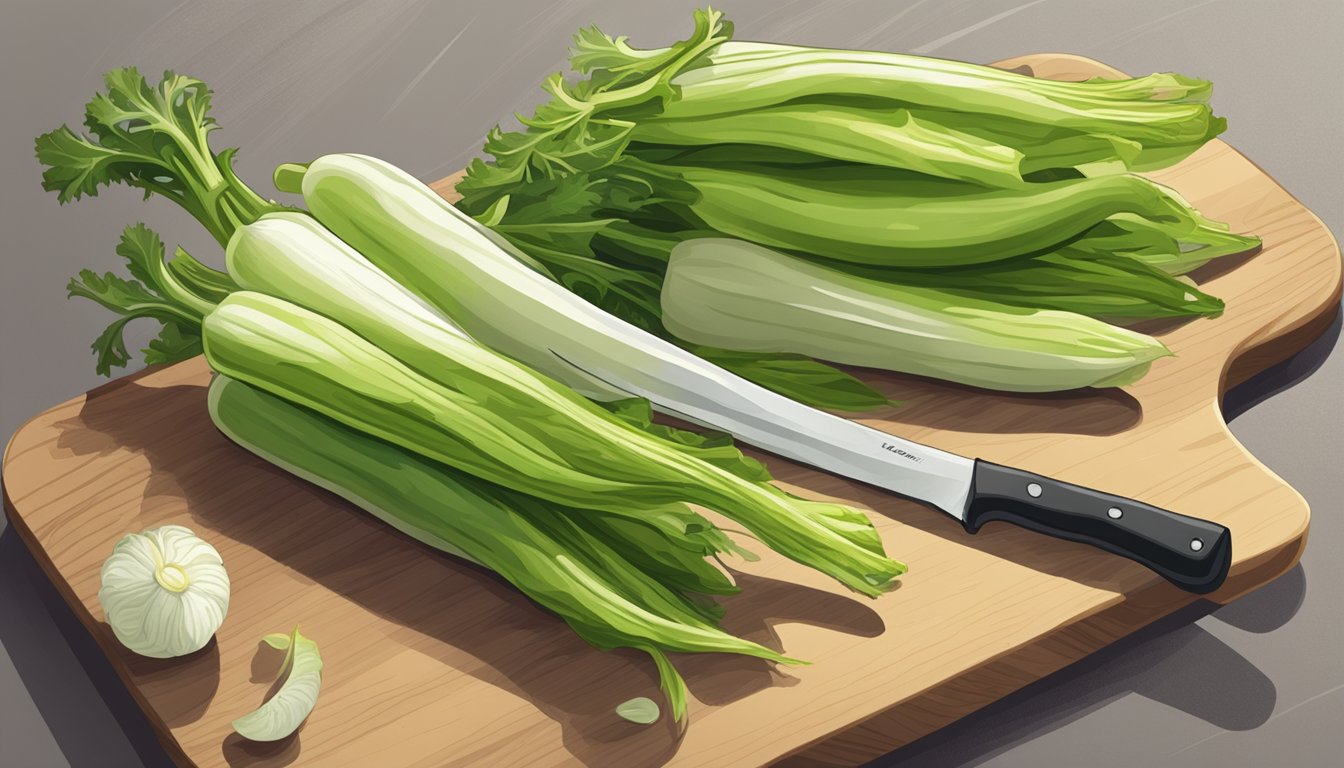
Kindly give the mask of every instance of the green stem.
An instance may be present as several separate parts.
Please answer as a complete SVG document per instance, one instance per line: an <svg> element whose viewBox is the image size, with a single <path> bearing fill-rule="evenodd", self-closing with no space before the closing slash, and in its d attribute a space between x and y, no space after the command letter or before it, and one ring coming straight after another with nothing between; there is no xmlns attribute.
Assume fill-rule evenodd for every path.
<svg viewBox="0 0 1344 768"><path fill-rule="evenodd" d="M216 304L201 297L185 286L169 268L166 262L161 259L154 259L153 265L159 288L166 299L175 302L196 314L195 322L199 324L200 320L215 308Z"/></svg>

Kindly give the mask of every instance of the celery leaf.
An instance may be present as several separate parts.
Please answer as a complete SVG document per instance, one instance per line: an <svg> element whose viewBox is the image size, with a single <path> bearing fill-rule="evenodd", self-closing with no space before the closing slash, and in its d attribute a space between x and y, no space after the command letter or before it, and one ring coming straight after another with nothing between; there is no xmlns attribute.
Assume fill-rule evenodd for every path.
<svg viewBox="0 0 1344 768"><path fill-rule="evenodd" d="M143 351L145 362L151 364L176 362L200 354L202 350L200 332L201 313L198 308L180 299L186 289L171 283L174 279L163 264L164 246L157 233L140 223L125 228L115 251L127 262L127 270L134 279L129 280L111 273L100 274L85 269L67 284L68 295L89 299L120 315L91 344L96 357L96 372L110 377L112 368L127 366L131 360L123 336L126 325L136 318L153 318L163 325L161 332Z"/></svg>
<svg viewBox="0 0 1344 768"><path fill-rule="evenodd" d="M85 108L86 135L79 135L65 125L38 137L35 144L37 158L44 167L43 188L57 193L60 203L96 195L99 187L120 183L169 198L195 216L223 246L235 228L282 206L262 198L235 177L231 165L236 149L212 153L206 137L218 126L209 113L211 93L202 81L168 71L154 87L133 67L112 70L104 76L105 92L96 93Z"/></svg>

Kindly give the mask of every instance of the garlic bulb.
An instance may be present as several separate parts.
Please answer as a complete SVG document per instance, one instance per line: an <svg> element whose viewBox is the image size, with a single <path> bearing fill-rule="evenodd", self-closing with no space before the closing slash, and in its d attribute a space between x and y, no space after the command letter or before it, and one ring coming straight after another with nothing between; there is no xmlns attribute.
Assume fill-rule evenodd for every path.
<svg viewBox="0 0 1344 768"><path fill-rule="evenodd" d="M166 658L189 654L204 647L222 622L227 611L230 594L230 582L217 550L183 526L167 525L137 534L128 534L119 541L102 567L99 599L114 634L129 649L144 656Z"/></svg>

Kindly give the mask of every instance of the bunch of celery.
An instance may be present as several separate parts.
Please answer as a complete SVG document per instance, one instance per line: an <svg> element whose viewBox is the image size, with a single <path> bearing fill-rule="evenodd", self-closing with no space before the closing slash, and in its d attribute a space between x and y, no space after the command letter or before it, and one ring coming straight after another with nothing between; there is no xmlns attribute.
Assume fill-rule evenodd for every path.
<svg viewBox="0 0 1344 768"><path fill-rule="evenodd" d="M533 258L565 285L612 313L677 341L730 369L742 354L764 357L791 352L838 362L873 364L873 356L843 354L847 346L888 345L883 367L929 373L938 365L904 335L860 330L829 355L824 340L809 337L825 310L771 312L771 295L757 292L752 303L753 327L737 324L736 290L683 292L670 308L663 283L668 271L693 262L701 271L682 283L706 284L727 273L706 271L710 252L668 265L673 248L689 239L732 238L771 248L893 290L865 294L890 316L906 312L904 287L947 306L942 329L972 364L932 375L992 388L998 366L973 362L1025 352L1008 363L1025 372L1022 387L1044 391L1133 380L1148 364L1135 362L1128 377L1093 377L1069 362L1102 349L1144 345L1143 361L1167 353L1160 341L1077 316L1113 321L1218 315L1223 304L1179 276L1212 259L1252 249L1259 243L1201 215L1175 193L1131 172L1163 168L1191 154L1226 126L1208 107L1210 83L1169 73L1118 81L1057 82L959 62L888 53L821 49L732 41L732 28L717 11L697 11L692 37L666 48L643 50L589 28L578 33L571 63L583 77L571 85L557 73L542 85L553 96L515 131L494 130L460 185L460 207ZM1005 335L1028 340L1033 326L1014 327L1014 308L1058 312L1050 345L997 348L957 319L963 301L994 313ZM766 379L746 367L737 372L787 394L814 402L802 384L824 373ZM779 282L807 279L777 260ZM712 334L690 315L719 318ZM736 251L725 245L718 258L731 259ZM765 330L778 341L761 344Z"/></svg>
<svg viewBox="0 0 1344 768"><path fill-rule="evenodd" d="M141 224L127 228L118 249L134 279L84 271L69 289L122 315L94 342L100 371L129 362L122 331L133 318L155 317L164 328L145 354L147 362L170 362L203 352L217 376L209 397L211 416L222 431L253 452L352 501L402 532L497 572L600 648L635 647L652 655L676 718L684 713L686 689L666 652L726 652L794 664L780 653L720 631L714 596L738 591L729 576L706 558L746 553L691 504L717 511L781 554L818 569L863 595L878 596L906 569L888 557L867 515L841 504L802 500L773 486L765 469L722 440L651 423L646 402L627 400L598 405L541 370L583 383L581 375L512 337L510 323L526 313L548 329L575 328L570 356L605 355L637 362L658 356L668 377L716 379L728 374L680 350L638 349L642 333L610 317L604 327L594 307L542 276L407 174L368 158L335 155L287 172L299 183L314 216L267 201L248 189L229 169L232 151L213 154L207 145L209 92L201 82L169 73L155 89L133 70L117 70L86 110L87 137L62 127L36 141L46 186L67 200L95 194L101 184L124 183L175 199L226 245L228 273L209 268L182 252L167 262L159 236ZM540 298L527 295L528 277L541 281ZM508 357L481 336L500 341ZM457 279L474 268L479 280Z"/></svg>

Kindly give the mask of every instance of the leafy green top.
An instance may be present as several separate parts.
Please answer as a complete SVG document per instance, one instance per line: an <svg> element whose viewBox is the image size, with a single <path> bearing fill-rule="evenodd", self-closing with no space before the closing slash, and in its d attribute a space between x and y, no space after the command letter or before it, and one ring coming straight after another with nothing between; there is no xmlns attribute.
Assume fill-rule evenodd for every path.
<svg viewBox="0 0 1344 768"><path fill-rule="evenodd" d="M464 196L463 209L476 214L485 210L514 184L594 171L608 166L622 154L635 124L630 118L649 105L656 109L675 94L670 81L678 74L701 63L705 56L731 37L732 27L719 12L709 8L695 11L693 34L686 40L662 49L639 50L629 47L625 37L611 38L592 26L576 34L571 66L590 77L572 86L566 84L561 73L550 74L541 87L553 97L539 107L531 118L517 116L525 130L508 132L497 126L488 134L484 149L495 161L474 160L457 189Z"/></svg>
<svg viewBox="0 0 1344 768"><path fill-rule="evenodd" d="M164 262L164 247L158 235L143 224L136 224L125 228L115 252L127 262L128 271L136 279L127 280L110 272L100 275L91 270L83 270L66 286L70 295L90 299L120 315L97 338L92 345L96 358L96 369L99 374L111 376L111 368L128 365L129 359L123 336L125 326L132 320L143 317L154 318L162 323L162 330L143 352L146 364L175 362L201 353L200 323L214 303L185 287ZM176 261L193 259L179 248Z"/></svg>
<svg viewBox="0 0 1344 768"><path fill-rule="evenodd" d="M86 136L63 126L36 139L36 157L44 165L43 188L57 192L61 203L97 195L99 187L121 183L167 197L191 213L223 246L238 227L285 206L263 198L239 180L231 168L236 149L212 153L207 137L218 125L209 113L212 92L199 80L167 72L155 88L133 67L110 71L103 77L107 92L95 94L85 107ZM116 251L127 263L131 279L85 269L68 284L69 295L91 299L120 315L94 342L98 373L105 375L130 361L122 334L129 321L147 316L163 323L161 334L144 351L146 364L174 362L201 353L199 327L203 314L237 286L226 273L210 268L179 248L167 263L161 238L142 223L125 229Z"/></svg>
<svg viewBox="0 0 1344 768"><path fill-rule="evenodd" d="M231 165L237 149L211 152L206 137L218 126L209 113L212 92L199 80L166 72L157 87L152 87L134 67L112 70L104 76L106 93L97 93L85 107L85 122L89 135L79 135L65 125L36 139L37 158L46 168L43 177L43 188L57 192L61 203L97 194L98 187L120 182L171 199L193 214L223 246L235 228L281 206L258 195L236 178Z"/></svg>

